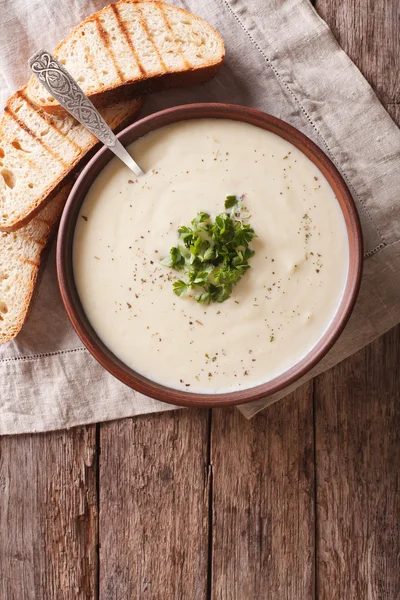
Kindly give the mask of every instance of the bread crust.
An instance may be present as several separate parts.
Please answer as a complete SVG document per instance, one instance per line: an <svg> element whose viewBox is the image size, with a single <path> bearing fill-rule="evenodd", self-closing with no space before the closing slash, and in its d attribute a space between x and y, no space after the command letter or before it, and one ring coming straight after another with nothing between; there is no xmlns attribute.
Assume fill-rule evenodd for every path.
<svg viewBox="0 0 400 600"><path fill-rule="evenodd" d="M215 29L198 16L184 9L161 2L152 0L151 4L157 6L164 15L163 7L168 6L186 17L190 14L190 18L206 26L212 32L222 49L221 56L215 61L210 61L201 67L194 66L187 64L185 70L160 73L159 75L151 75L147 76L143 73L132 79L123 80L112 86L103 85L98 92L85 92L97 107L102 106L102 102L108 102L114 98L113 93L139 95L164 90L173 87L181 87L204 82L213 77L222 66L225 56L225 51L223 39ZM87 18L70 32L67 36L54 50L53 54L57 57L59 52L86 25L90 23L98 23L101 16L112 8L117 11L119 7L125 4L130 4L138 6L142 4L147 4L150 0L120 0L119 2L109 5ZM30 99L49 114L61 115L66 112L58 102L50 103L45 101L38 103L32 92ZM27 86L28 92L35 89L36 79L32 76Z"/></svg>
<svg viewBox="0 0 400 600"><path fill-rule="evenodd" d="M18 218L9 224L0 223L0 231L10 232L16 231L31 221L60 191L69 177L73 175L82 167L83 163L97 151L102 144L94 139L90 149L82 153L71 163L65 166L64 171L52 183L51 188L46 189L39 195L35 197L35 201L26 207L25 211L18 216ZM118 123L116 130L119 131L129 124L138 113L142 104L142 98L136 98L133 102L131 109L127 115L122 121ZM22 88L11 96L7 103L6 110L8 114L12 113L12 104L15 99L24 96L26 88ZM21 122L20 126L29 132L29 129ZM1 132L0 134L0 147L1 145ZM121 97L117 100L121 103ZM39 115L41 110L37 108ZM1 121L0 123L0 132L1 130ZM1 198L0 200L0 208L1 206ZM107 103L112 105L112 102Z"/></svg>
<svg viewBox="0 0 400 600"><path fill-rule="evenodd" d="M29 276L29 280L25 282L25 296L21 307L16 318L11 322L11 326L7 321L7 313L3 315L0 321L0 343L4 343L11 340L18 334L26 320L37 280L40 266L41 255L53 233L58 222L69 193L72 187L72 182L65 185L54 200L54 205L46 208L26 227L21 229L17 234L19 243L22 244L25 240L29 243L34 243L36 247L35 257L31 256L28 258L20 255L17 260L23 265L27 265L30 269ZM6 243L12 243L12 239L9 240L10 233L3 233L0 242L0 256ZM45 227L45 232L39 235L40 229ZM38 231L38 235L34 235L36 227ZM1 303L3 301L0 296Z"/></svg>
<svg viewBox="0 0 400 600"><path fill-rule="evenodd" d="M18 223L18 230L0 233L0 263L2 267L0 271L0 343L11 341L20 331L28 316L41 265L44 251L54 234L64 206L73 184L73 175L70 171L63 180L51 192L36 209L30 212L28 216ZM24 295L21 306L11 321L9 311L3 312L4 306L10 301L2 286L2 281L8 283L10 279L4 279L4 271L14 271L17 264L29 269L29 275L24 284ZM118 131L132 122L142 103L138 101L133 109L122 119L114 130ZM20 253L10 259L10 244L18 248ZM33 253L30 249L29 257L23 255L24 243L28 249L33 244L35 249ZM87 159L89 154L96 152L97 145L83 156L81 162ZM13 294L12 301L17 302L16 296L20 293L18 288ZM7 260L12 260L15 264L7 264Z"/></svg>

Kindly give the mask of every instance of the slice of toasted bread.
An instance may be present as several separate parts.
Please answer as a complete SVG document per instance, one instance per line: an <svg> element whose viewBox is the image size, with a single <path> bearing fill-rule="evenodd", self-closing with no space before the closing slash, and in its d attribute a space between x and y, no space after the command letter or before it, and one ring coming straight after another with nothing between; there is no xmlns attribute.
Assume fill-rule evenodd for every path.
<svg viewBox="0 0 400 600"><path fill-rule="evenodd" d="M157 1L120 0L96 13L77 26L55 50L54 54L76 79L86 94L99 106L99 100L106 101L118 89L139 94L175 86L181 86L205 81L214 75L222 64L225 53L223 39L209 24L186 10ZM33 76L26 89L30 100L48 112L61 114L65 111Z"/></svg>
<svg viewBox="0 0 400 600"><path fill-rule="evenodd" d="M50 116L31 103L24 88L12 95L8 102L3 116L0 122L0 231L13 231L27 224L61 188L69 174L80 165L87 154L99 142L93 135L69 115L65 114L61 117ZM139 110L141 103L140 98L122 100L116 103L105 106L100 110L103 116L112 129L118 128L125 123L130 122Z"/></svg>
<svg viewBox="0 0 400 600"><path fill-rule="evenodd" d="M6 342L14 338L20 330L25 320L32 296L38 274L41 254L47 243L55 224L58 220L73 183L65 185L52 201L27 225L15 232L8 233L4 232L0 233L0 343Z"/></svg>
<svg viewBox="0 0 400 600"><path fill-rule="evenodd" d="M28 224L14 232L0 232L0 343L6 342L14 338L20 330L26 318L37 278L41 256L61 213L72 184L71 175L68 181L52 199ZM61 131L68 136L68 140L85 149L93 146L95 142L88 133L71 119L57 120L57 131L53 132L54 125L46 120L42 125L44 132L49 129L44 138ZM128 124L136 115L141 102L135 100L128 100L106 108L102 112L111 127L116 131ZM28 182L36 176L35 170L36 160L29 158L29 146L24 146L24 142L16 137L11 147L17 152L25 152L28 156L26 160L30 162L24 174L29 177ZM15 161L10 177L20 176L23 161ZM69 145L65 143L58 152L68 151ZM44 170L40 169L36 182L44 175ZM7 155L3 154L0 163L5 161ZM21 109L17 111L17 116L23 109L21 104Z"/></svg>

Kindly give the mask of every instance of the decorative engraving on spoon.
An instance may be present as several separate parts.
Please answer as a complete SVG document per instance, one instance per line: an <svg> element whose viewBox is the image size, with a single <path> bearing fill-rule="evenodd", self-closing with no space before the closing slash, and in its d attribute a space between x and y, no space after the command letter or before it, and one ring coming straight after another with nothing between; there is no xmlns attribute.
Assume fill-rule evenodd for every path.
<svg viewBox="0 0 400 600"><path fill-rule="evenodd" d="M112 131L103 118L72 76L68 72L66 68L62 65L47 50L41 50L29 59L29 65L36 78L45 88L65 109L118 157L138 177L143 175L143 171L130 155L126 149Z"/></svg>
<svg viewBox="0 0 400 600"><path fill-rule="evenodd" d="M46 51L42 50L34 55L29 61L31 69L38 79L53 97L94 135L103 142L106 146L111 148L115 146L116 140L115 136L111 134L109 128L90 100L68 72L53 56Z"/></svg>

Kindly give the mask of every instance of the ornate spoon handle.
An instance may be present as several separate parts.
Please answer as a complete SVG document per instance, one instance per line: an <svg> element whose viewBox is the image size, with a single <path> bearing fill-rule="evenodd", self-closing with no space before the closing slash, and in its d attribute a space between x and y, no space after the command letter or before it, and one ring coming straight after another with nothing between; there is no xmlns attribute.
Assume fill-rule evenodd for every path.
<svg viewBox="0 0 400 600"><path fill-rule="evenodd" d="M36 78L59 103L65 109L107 147L111 150L134 172L136 176L143 175L143 172L119 141L92 103L69 72L48 51L41 50L29 59L29 65Z"/></svg>

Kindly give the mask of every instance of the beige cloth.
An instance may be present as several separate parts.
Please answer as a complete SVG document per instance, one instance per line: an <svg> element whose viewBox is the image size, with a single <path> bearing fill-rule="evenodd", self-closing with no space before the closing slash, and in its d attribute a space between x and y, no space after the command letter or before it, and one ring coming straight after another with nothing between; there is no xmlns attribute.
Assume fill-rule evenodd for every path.
<svg viewBox="0 0 400 600"><path fill-rule="evenodd" d="M331 33L307 0L186 0L180 4L205 18L217 28L226 42L227 53L226 64L215 80L199 87L154 95L146 101L146 114L168 106L194 101L217 101L243 104L267 111L291 123L311 138L328 154L344 176L356 200L362 221L365 246L364 276L360 297L351 321L333 350L302 382L353 353L400 321L400 206L397 201L400 188L400 133L363 77L335 41ZM61 304L55 279L54 248L50 254L29 319L21 334L12 342L0 347L0 433L5 434L47 430L165 410L173 408L133 392L106 373L89 355L73 332ZM40 47L50 48L84 17L105 4L102 0L0 0L0 95L8 87L6 95L24 83L28 75L25 60ZM240 408L249 418L263 407L287 394L288 389L268 399Z"/></svg>

